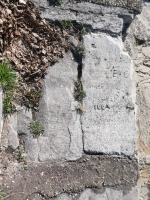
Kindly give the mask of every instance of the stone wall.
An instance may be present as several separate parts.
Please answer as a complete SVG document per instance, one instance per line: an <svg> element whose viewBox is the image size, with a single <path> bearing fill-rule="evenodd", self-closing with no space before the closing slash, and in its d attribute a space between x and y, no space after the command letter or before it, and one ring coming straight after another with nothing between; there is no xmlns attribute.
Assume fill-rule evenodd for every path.
<svg viewBox="0 0 150 200"><path fill-rule="evenodd" d="M31 199L76 200L100 199L105 200L138 200L149 200L149 164L150 160L149 153L149 76L150 57L149 55L150 27L150 3L139 0L131 1L109 1L73 2L63 1L62 6L53 6L51 2L46 0L32 0L42 11L42 15L46 20L56 22L59 20L68 20L79 23L90 25L91 32L83 35L81 41L71 35L68 40L72 46L70 51L58 62L49 68L49 72L42 82L42 97L40 101L39 112L35 113L22 107L20 111L8 118L4 125L2 137L2 141L5 145L5 153L10 156L21 145L25 150L25 157L28 164L28 170L22 170L22 166L15 159L9 162L2 159L1 169L7 164L7 168L2 170L4 174L8 173L11 176L4 176L3 182L5 191L11 196L11 200ZM34 119L39 120L44 129L44 133L37 138L33 138L28 128L30 123ZM86 95L82 102L76 101L74 97L75 82L79 76ZM77 60L74 54L74 49L78 49L79 45L84 49L84 54L81 60ZM11 191L16 192L13 196Z"/></svg>

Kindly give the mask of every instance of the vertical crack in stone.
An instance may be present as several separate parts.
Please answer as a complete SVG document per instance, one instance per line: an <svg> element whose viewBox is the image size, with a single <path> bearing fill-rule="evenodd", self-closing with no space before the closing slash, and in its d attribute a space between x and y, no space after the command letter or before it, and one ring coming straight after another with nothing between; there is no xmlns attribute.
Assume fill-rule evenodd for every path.
<svg viewBox="0 0 150 200"><path fill-rule="evenodd" d="M69 150L71 147L72 140L71 137L71 133L68 127L68 131L70 140L69 145Z"/></svg>

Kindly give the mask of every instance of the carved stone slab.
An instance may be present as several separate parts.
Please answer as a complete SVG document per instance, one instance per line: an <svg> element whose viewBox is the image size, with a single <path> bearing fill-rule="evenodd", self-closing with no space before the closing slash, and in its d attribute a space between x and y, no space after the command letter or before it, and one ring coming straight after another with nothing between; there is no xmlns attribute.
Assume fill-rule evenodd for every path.
<svg viewBox="0 0 150 200"><path fill-rule="evenodd" d="M114 39L111 37L104 34L93 34L84 36L85 57L83 61L83 87L86 92L87 96L84 100L83 104L85 111L82 117L82 127L84 135L84 151L95 153L95 152L112 153L116 153L130 155L134 154L135 149L135 145L137 134L135 124L135 109L134 105L132 101L132 82L130 78L130 71L132 68L132 63L130 58L127 53L122 50L122 45L121 40Z"/></svg>

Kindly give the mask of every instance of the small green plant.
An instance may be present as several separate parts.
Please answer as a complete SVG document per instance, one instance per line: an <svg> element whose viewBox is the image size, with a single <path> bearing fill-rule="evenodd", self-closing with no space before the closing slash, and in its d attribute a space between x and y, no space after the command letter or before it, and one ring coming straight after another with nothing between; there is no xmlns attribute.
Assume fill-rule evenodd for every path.
<svg viewBox="0 0 150 200"><path fill-rule="evenodd" d="M82 103L82 100L86 97L86 93L83 89L83 88L81 80L77 79L79 80L74 81L75 88L74 89L74 96L75 100L81 103Z"/></svg>
<svg viewBox="0 0 150 200"><path fill-rule="evenodd" d="M0 83L4 91L9 91L14 89L15 88L16 76L12 69L11 69L6 61L2 61L4 62L0 63Z"/></svg>
<svg viewBox="0 0 150 200"><path fill-rule="evenodd" d="M4 117L7 117L7 115L14 113L16 110L15 106L13 102L14 98L14 90L16 87L16 75L13 71L9 66L8 62L4 61L3 60L0 64L0 83L2 87L4 93L3 106L3 113Z"/></svg>
<svg viewBox="0 0 150 200"><path fill-rule="evenodd" d="M88 34L91 30L91 26L87 24L80 24L82 25L81 34L83 35Z"/></svg>
<svg viewBox="0 0 150 200"><path fill-rule="evenodd" d="M19 163L20 162L24 161L25 155L25 149L23 148L19 148L18 155L17 155Z"/></svg>
<svg viewBox="0 0 150 200"><path fill-rule="evenodd" d="M5 96L3 100L3 113L4 117L8 117L6 116L13 114L16 110L16 108L13 102L14 96L13 98L13 93L8 91L3 95Z"/></svg>
<svg viewBox="0 0 150 200"><path fill-rule="evenodd" d="M61 24L62 28L67 29L71 27L72 26L72 22L67 20L60 20L59 23Z"/></svg>
<svg viewBox="0 0 150 200"><path fill-rule="evenodd" d="M51 0L52 4L55 6L60 6L62 4L62 0Z"/></svg>
<svg viewBox="0 0 150 200"><path fill-rule="evenodd" d="M5 193L3 191L2 185L0 185L0 200L4 200L5 196L4 198Z"/></svg>
<svg viewBox="0 0 150 200"><path fill-rule="evenodd" d="M29 90L31 91L29 91L25 94L23 100L24 98L23 102L24 104L27 108L31 108L35 110L38 110L39 102L39 101L41 97L41 91Z"/></svg>
<svg viewBox="0 0 150 200"><path fill-rule="evenodd" d="M30 132L33 136L35 138L37 138L44 130L40 123L37 121L32 121L29 126Z"/></svg>

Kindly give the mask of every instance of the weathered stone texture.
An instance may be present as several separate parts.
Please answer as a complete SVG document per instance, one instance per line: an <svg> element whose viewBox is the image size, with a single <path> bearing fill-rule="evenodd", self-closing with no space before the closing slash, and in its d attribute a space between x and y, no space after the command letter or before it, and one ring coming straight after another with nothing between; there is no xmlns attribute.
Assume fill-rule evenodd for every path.
<svg viewBox="0 0 150 200"><path fill-rule="evenodd" d="M100 16L101 14L101 12L97 14L91 13L85 13L79 12L76 16L76 13L75 12L71 12L68 8L67 10L63 9L59 10L58 8L51 8L51 7L47 9L42 13L43 18L49 19L52 20L63 20L61 19L68 20L72 20L76 21L80 23L84 23L89 24L91 25L93 29L104 31L108 31L113 34L121 34L123 27L123 21L122 19L117 17L118 16L108 14L104 16ZM82 8L84 5L83 3Z"/></svg>
<svg viewBox="0 0 150 200"><path fill-rule="evenodd" d="M116 153L128 155L134 155L136 148L135 144L137 137L137 133L135 125L135 113L134 104L132 98L132 82L130 78L130 71L132 67L132 63L130 58L127 53L122 50L122 44L121 40L114 39L104 34L91 34L84 37L85 58L83 60L83 78L82 80L84 89L86 92L87 97L83 101L83 106L85 110L82 116L82 128L84 135L84 151L89 152L96 153L94 152L112 153Z"/></svg>
<svg viewBox="0 0 150 200"><path fill-rule="evenodd" d="M144 158L148 156L149 154L150 143L149 134L150 109L150 102L149 97L150 89L149 82L150 78L149 77L150 73L149 68L149 53L150 27L150 11L149 13L150 7L150 3L144 5L141 15L137 15L137 16L135 20L131 25L127 32L127 36L125 42L126 49L128 50L134 62L134 80L137 86L136 89L137 94L137 98L136 103L138 107L136 119L137 120L137 124L139 131L139 138L138 142L139 156Z"/></svg>
<svg viewBox="0 0 150 200"><path fill-rule="evenodd" d="M112 7L119 7L128 9L130 12L134 12L138 13L141 12L143 4L143 0L122 0L124 1L120 0L80 0L78 1L74 0L68 1L70 0L64 0L62 1L64 4L68 4L70 1L71 3L72 1L73 5L77 3L75 2L89 2L95 4L104 5L104 6L109 8ZM50 1L49 2L46 0L32 0L35 4L42 6L48 6Z"/></svg>
<svg viewBox="0 0 150 200"><path fill-rule="evenodd" d="M17 113L13 114L15 115L8 116L8 147L9 147L13 150L15 150L19 145L19 141L17 129Z"/></svg>
<svg viewBox="0 0 150 200"><path fill-rule="evenodd" d="M109 189L109 188L98 190L86 189L79 195L76 193L71 195L65 194L63 194L55 198L51 198L48 200L90 200L124 200L136 200L138 199L137 187L133 188L129 191L130 190L125 191L121 190Z"/></svg>
<svg viewBox="0 0 150 200"><path fill-rule="evenodd" d="M42 196L43 199L49 199L58 196L59 194L66 193L70 194L75 193L79 193L78 197L81 200L85 197L85 200L89 199L93 196L94 200L99 197L98 192L95 194L91 191L84 191L80 196L80 192L88 188L100 189L102 195L108 195L110 200L116 200L118 195L121 198L118 200L136 200L137 194L136 188L134 189L137 179L137 160L131 160L127 158L120 158L109 156L90 156L84 155L82 158L75 162L70 162L44 163L28 164L27 170L18 170L14 172L11 176L12 177L4 176L4 184L5 182L4 191L9 195L14 194L11 196L11 200L31 200L35 199L35 196L38 197ZM117 188L117 190L105 189L106 187L111 188ZM66 199L67 200L68 195L63 195ZM110 199L111 194L113 199Z"/></svg>
<svg viewBox="0 0 150 200"><path fill-rule="evenodd" d="M29 130L30 123L32 120L32 111L24 108L18 112L17 122L18 120L17 126L17 130L20 140L20 145L22 145L21 149L22 148L25 148L26 156L27 161L37 162L38 160L38 155L39 151L37 139L33 138L32 134L30 132L30 128Z"/></svg>
<svg viewBox="0 0 150 200"><path fill-rule="evenodd" d="M101 4L107 6L122 7L129 9L131 11L141 12L142 7L143 3L143 1L141 0L122 0L124 1L120 0L91 0L93 1L88 0L86 1L98 4Z"/></svg>
<svg viewBox="0 0 150 200"><path fill-rule="evenodd" d="M140 177L138 182L139 188L139 200L149 200L149 189L150 177L149 173L150 167L149 168L150 158L150 134L149 136L150 128L149 126L150 122L150 100L149 96L150 92L150 71L149 69L150 65L149 52L150 42L149 44L150 38L150 2L145 3L141 14L136 16L136 18L128 29L127 34L125 41L125 46L134 62L134 80L136 84L136 98L137 110L136 119L139 135L137 143L138 152L139 160L139 167Z"/></svg>
<svg viewBox="0 0 150 200"><path fill-rule="evenodd" d="M73 4L65 0L61 6L49 6L48 2L47 0L43 0L41 1L37 1L39 2L33 1L40 7L42 7L42 14L43 18L44 18L51 21L60 20L71 20L76 21L80 23L83 23L91 25L92 29L110 33L114 35L118 34L121 35L123 27L127 25L125 24L130 24L134 17L134 14L129 13L129 11L124 8L118 7L108 7L100 5L94 4L95 3L82 2L75 4Z"/></svg>
<svg viewBox="0 0 150 200"><path fill-rule="evenodd" d="M74 89L74 81L77 77L77 63L74 61L71 53L67 53L63 59L50 68L50 72L45 78L43 82L43 93L42 98L40 104L40 114L38 114L39 121L43 124L44 128L44 135L38 138L39 150L39 157L40 161L46 161L55 159L60 159L75 160L81 157L83 149L82 140L82 135L80 121L80 115L76 113L76 108L77 102L74 101L74 95L73 97Z"/></svg>

